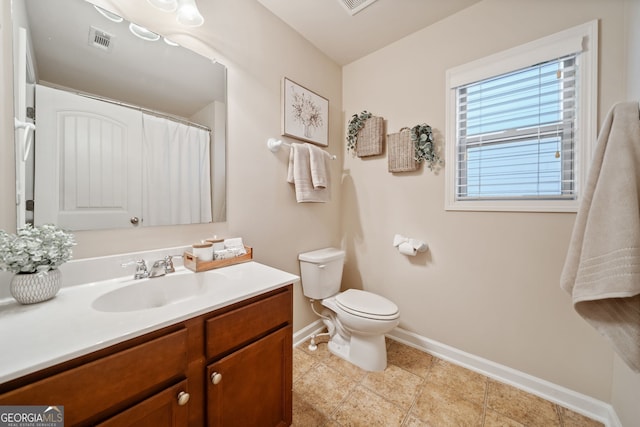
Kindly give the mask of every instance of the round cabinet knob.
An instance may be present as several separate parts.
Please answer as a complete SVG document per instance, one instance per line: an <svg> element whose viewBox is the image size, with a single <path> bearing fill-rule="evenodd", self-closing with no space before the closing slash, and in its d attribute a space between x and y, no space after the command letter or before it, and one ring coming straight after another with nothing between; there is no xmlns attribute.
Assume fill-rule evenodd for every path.
<svg viewBox="0 0 640 427"><path fill-rule="evenodd" d="M214 385L216 385L220 383L222 379L222 375L220 373L216 372L213 372L211 376L211 380Z"/></svg>
<svg viewBox="0 0 640 427"><path fill-rule="evenodd" d="M190 398L190 394L184 391L179 393L177 398L178 400L178 404L181 406L183 406L187 404Z"/></svg>
<svg viewBox="0 0 640 427"><path fill-rule="evenodd" d="M137 217L132 217L131 216L130 221L133 225L137 225L139 222L139 218Z"/></svg>

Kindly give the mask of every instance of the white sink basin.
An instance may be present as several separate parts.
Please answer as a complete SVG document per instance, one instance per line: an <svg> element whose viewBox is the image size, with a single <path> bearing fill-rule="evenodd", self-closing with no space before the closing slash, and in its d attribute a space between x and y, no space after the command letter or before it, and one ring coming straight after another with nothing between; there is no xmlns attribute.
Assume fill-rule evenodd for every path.
<svg viewBox="0 0 640 427"><path fill-rule="evenodd" d="M213 275L219 275L217 273L208 272L207 276L209 285L205 284L204 275L198 274L170 274L162 277L136 280L131 284L104 294L94 300L92 307L96 310L104 312L126 312L151 309L177 303L197 297L209 292L212 288L210 281Z"/></svg>

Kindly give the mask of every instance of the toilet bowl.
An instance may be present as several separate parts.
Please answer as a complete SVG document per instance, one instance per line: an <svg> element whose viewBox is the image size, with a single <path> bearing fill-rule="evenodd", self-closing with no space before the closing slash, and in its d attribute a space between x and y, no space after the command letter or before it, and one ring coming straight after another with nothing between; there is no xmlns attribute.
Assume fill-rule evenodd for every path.
<svg viewBox="0 0 640 427"><path fill-rule="evenodd" d="M349 289L334 296L323 300L322 304L335 312L345 328L350 331L356 331L364 335L376 335L385 334L398 325L399 321L399 312L397 306L387 299L376 294L361 290Z"/></svg>
<svg viewBox="0 0 640 427"><path fill-rule="evenodd" d="M330 352L368 371L383 371L387 365L387 356L384 334L389 332L399 324L399 308L391 301L377 294L362 290L350 289L340 292L340 285L344 260L344 252L333 247L299 254L303 292L311 301L313 307L314 300L320 299L325 309L321 314L329 332L330 338L328 345Z"/></svg>
<svg viewBox="0 0 640 427"><path fill-rule="evenodd" d="M340 324L342 328L336 327L336 331L328 343L329 350L334 354L347 360L368 371L383 371L387 365L387 359L385 335L399 324L399 312L397 306L390 301L378 295L365 291L350 289L331 297L323 300L322 305L328 308L335 314L334 321ZM369 306L365 304L371 300L375 300L378 304ZM347 303L341 302L342 299L348 299ZM366 312L358 311L365 308Z"/></svg>

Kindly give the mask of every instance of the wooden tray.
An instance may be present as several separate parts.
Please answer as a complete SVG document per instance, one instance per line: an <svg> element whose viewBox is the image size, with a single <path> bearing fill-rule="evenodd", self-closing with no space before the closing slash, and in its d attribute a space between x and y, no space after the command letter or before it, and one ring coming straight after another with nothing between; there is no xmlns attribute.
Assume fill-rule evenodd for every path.
<svg viewBox="0 0 640 427"><path fill-rule="evenodd" d="M199 260L198 257L189 252L185 251L183 257L184 266L189 269L195 272L200 272L223 267L235 264L251 261L252 259L252 248L245 245L247 252L246 254L232 258L224 259L220 260L204 261Z"/></svg>

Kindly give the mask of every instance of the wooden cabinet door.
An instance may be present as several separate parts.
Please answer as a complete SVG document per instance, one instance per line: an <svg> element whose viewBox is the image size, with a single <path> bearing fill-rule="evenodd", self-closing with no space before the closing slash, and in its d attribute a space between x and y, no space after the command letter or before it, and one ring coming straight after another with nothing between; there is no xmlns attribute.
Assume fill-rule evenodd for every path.
<svg viewBox="0 0 640 427"><path fill-rule="evenodd" d="M209 426L241 427L252 426L290 426L292 421L292 326L286 326L208 366L207 370L208 380L206 412Z"/></svg>
<svg viewBox="0 0 640 427"><path fill-rule="evenodd" d="M189 402L187 397L179 393L188 393L187 381L185 380L160 392L138 404L104 422L97 425L97 427L180 427L188 425L188 411L189 405L198 404L197 402Z"/></svg>

